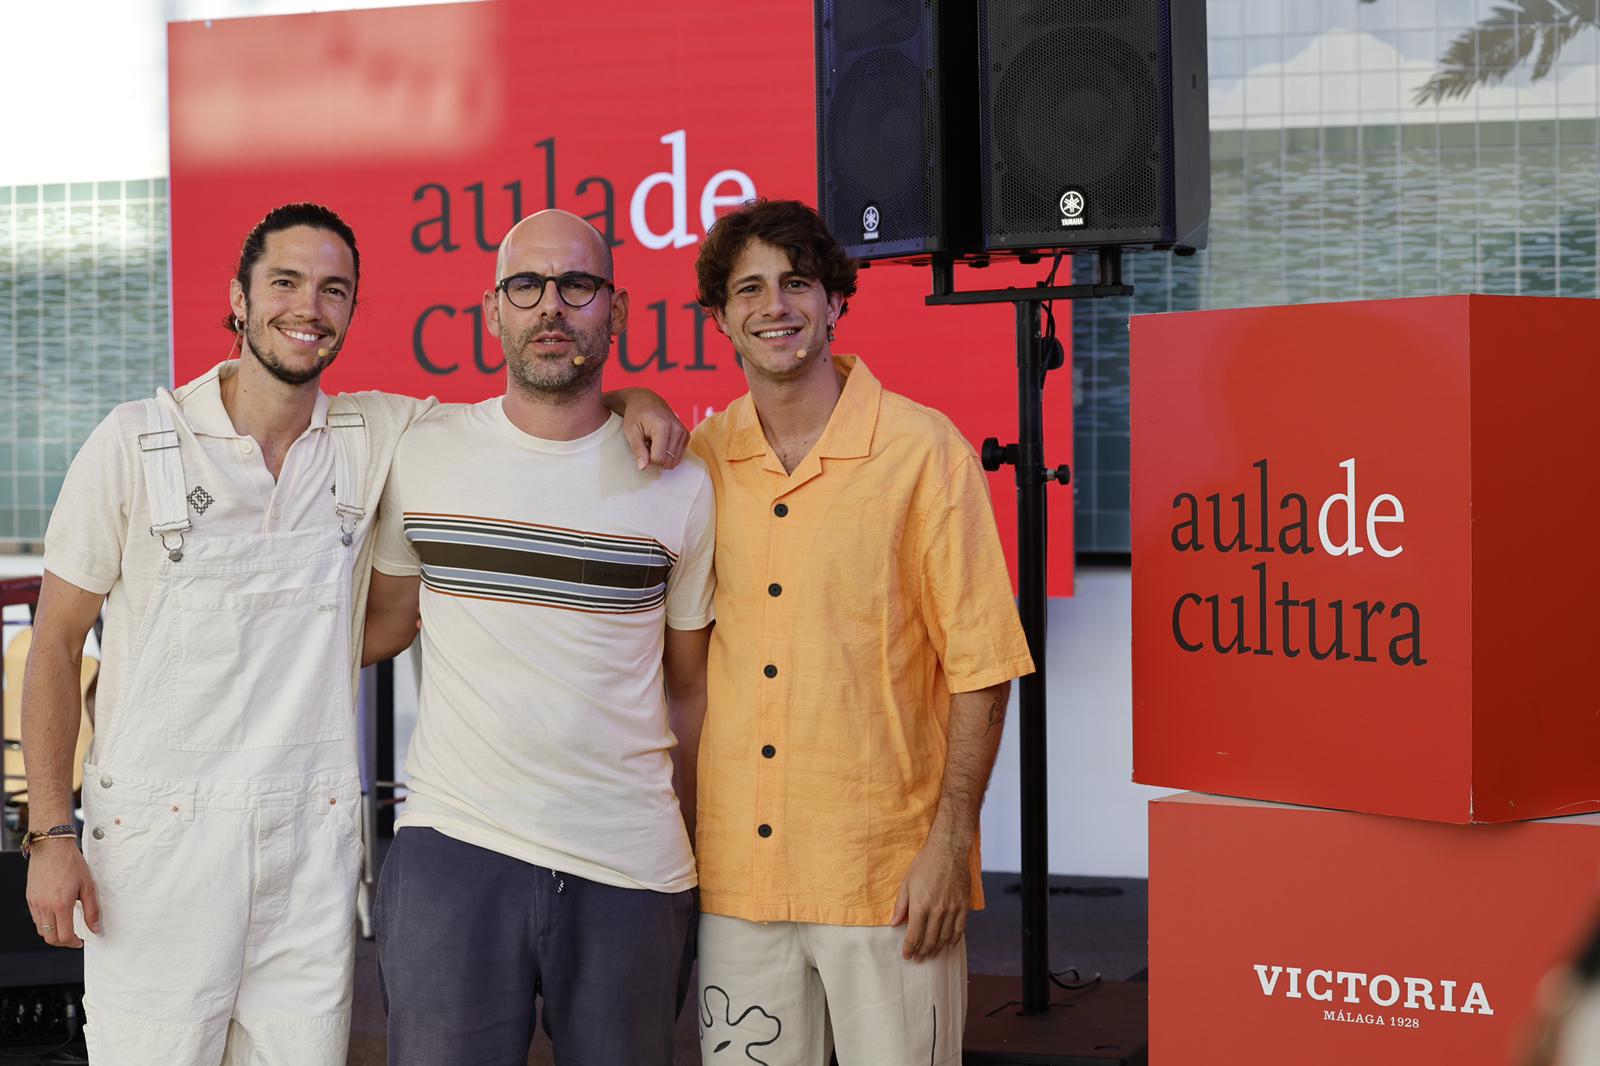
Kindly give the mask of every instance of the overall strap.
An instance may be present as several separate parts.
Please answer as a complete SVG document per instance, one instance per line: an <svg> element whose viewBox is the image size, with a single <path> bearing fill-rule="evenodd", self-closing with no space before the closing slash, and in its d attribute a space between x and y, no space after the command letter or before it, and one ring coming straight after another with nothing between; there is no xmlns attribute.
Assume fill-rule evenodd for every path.
<svg viewBox="0 0 1600 1066"><path fill-rule="evenodd" d="M369 442L364 414L345 396L330 399L327 417L328 428L332 432L336 455L335 508L339 518L342 542L348 546L352 542L354 530L365 514L362 502L364 498Z"/></svg>
<svg viewBox="0 0 1600 1066"><path fill-rule="evenodd" d="M168 405L175 403L169 390L159 389L156 397L143 400L146 417L146 432L138 435L137 440L141 455L152 523L150 533L161 540L174 562L181 558L182 534L191 529L179 437Z"/></svg>

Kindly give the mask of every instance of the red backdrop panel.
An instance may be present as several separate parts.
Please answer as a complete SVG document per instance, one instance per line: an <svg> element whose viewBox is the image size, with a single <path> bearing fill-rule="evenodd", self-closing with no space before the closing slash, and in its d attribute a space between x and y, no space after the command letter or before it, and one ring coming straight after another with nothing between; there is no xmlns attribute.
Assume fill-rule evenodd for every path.
<svg viewBox="0 0 1600 1066"><path fill-rule="evenodd" d="M1501 821L1600 810L1600 677L1592 668L1593 590L1600 586L1600 554L1592 548L1600 499L1583 488L1594 477L1593 399L1600 391L1600 300L1463 296L1143 316L1132 320L1132 447L1134 758L1136 780L1163 786L1443 821Z"/></svg>
<svg viewBox="0 0 1600 1066"><path fill-rule="evenodd" d="M1468 435L1467 323L1463 301L1389 301L1135 317L1133 337L1133 473L1135 776L1141 782L1276 800L1450 819L1467 809L1470 768L1469 614L1470 466L1462 460ZM1376 495L1393 494L1403 503L1404 524L1379 524L1379 542L1401 554L1333 555L1319 541L1319 515L1328 496L1347 491L1350 459L1355 459L1357 535L1367 545L1364 518ZM1387 612L1398 601L1417 605L1422 617L1422 666L1392 663L1389 645L1410 623ZM1287 581L1289 599L1315 602L1316 641L1325 652L1343 626L1343 658L1316 659L1310 652L1308 608L1278 606ZM1369 618L1367 660L1362 662L1356 603L1379 601L1386 610ZM1330 537L1345 539L1349 508L1336 504L1327 512ZM1301 515L1302 500L1311 553L1300 552L1301 532L1284 529ZM1242 596L1246 651L1231 650L1237 627ZM1239 547L1238 497L1244 497L1243 547ZM1197 508L1199 529L1180 528Z"/></svg>
<svg viewBox="0 0 1600 1066"><path fill-rule="evenodd" d="M695 309L692 264L707 223L747 193L815 201L815 122L811 7L794 3L753 9L725 0L618 0L600 20L584 6L505 2L173 24L169 32L174 360L179 381L201 372L228 352L225 294L243 234L273 205L303 198L328 203L353 224L363 253L360 306L349 344L326 377L329 389L379 388L458 401L476 401L504 389L500 344L483 330L478 300L493 280L494 248L517 216L554 205L588 216L614 240L618 283L632 293L632 322L607 371L607 385L643 384L662 392L690 425L746 390L729 344ZM859 292L839 329L838 351L862 354L887 386L947 412L974 443L991 434L1013 440L1016 426L1014 326L1010 307L926 308L927 269L880 265L863 272ZM1072 558L1071 500L1063 491L1051 499L1051 593L1070 594ZM1071 401L1068 374L1055 374L1047 394L1046 439L1052 464L1071 456ZM1015 491L1010 468L990 477L1007 554L1014 554ZM1011 266L963 274L963 288L1032 283L1042 269Z"/></svg>
<svg viewBox="0 0 1600 1066"><path fill-rule="evenodd" d="M1577 952L1586 925L1595 919L1595 874L1600 867L1600 815L1493 826L1461 826L1250 802L1189 794L1150 803L1150 1061L1198 1066L1416 1066L1504 1066L1526 1036L1538 980L1553 966ZM1466 1013L1474 984L1482 991Z"/></svg>

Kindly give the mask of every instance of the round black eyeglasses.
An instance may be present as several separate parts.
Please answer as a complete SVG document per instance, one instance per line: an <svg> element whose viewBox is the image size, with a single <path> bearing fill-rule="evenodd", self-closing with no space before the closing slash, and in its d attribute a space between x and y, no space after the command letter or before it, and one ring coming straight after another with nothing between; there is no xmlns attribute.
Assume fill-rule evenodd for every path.
<svg viewBox="0 0 1600 1066"><path fill-rule="evenodd" d="M556 276L548 276L533 272L523 272L511 275L499 281L496 288L504 293L513 305L522 309L531 309L539 304L543 296L547 283L554 281L561 301L571 308L581 308L593 302L602 287L615 287L610 280L589 273L573 271Z"/></svg>

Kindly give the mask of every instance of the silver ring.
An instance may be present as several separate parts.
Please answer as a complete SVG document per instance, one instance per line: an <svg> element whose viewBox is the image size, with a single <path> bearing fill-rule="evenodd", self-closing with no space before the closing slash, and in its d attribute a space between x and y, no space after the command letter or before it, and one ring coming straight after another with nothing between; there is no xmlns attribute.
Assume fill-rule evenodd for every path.
<svg viewBox="0 0 1600 1066"><path fill-rule="evenodd" d="M678 453L673 452L669 450L666 453L669 457L674 458L678 458Z"/></svg>
<svg viewBox="0 0 1600 1066"><path fill-rule="evenodd" d="M54 924L44 924L39 927L40 933L47 933L51 931L55 928Z"/></svg>

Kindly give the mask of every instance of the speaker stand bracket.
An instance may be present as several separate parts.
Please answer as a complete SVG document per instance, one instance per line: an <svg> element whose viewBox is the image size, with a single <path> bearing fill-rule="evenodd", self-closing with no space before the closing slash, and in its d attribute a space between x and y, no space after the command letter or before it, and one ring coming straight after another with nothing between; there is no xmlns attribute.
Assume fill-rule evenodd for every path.
<svg viewBox="0 0 1600 1066"><path fill-rule="evenodd" d="M1081 299L1130 296L1134 294L1134 286L1122 284L1120 248L1100 248L1099 253L1099 279L1096 283L1059 286L1047 286L1042 282L1031 288L1008 287L1003 289L956 291L954 284L954 256L936 254L932 260L933 292L924 299L927 306L947 306L1004 303L1039 303L1056 299Z"/></svg>
<svg viewBox="0 0 1600 1066"><path fill-rule="evenodd" d="M1041 331L1041 307L1046 301L1132 295L1133 287L1122 284L1120 248L1100 248L1098 283L959 292L954 289L954 257L940 255L933 260L933 293L925 299L928 306L1014 303L1018 378L1018 444L1002 446L992 437L983 448L983 466L993 471L1004 465L1015 466L1018 507L1019 612L1036 670L1020 680L1018 717L1021 789L1022 970L1020 984L974 977L970 991L965 1061L971 1063L1143 1063L1148 1042L1143 986L1119 986L1079 1000L1071 1009L1052 1002L1048 949L1048 849L1045 666L1047 585L1047 508L1044 488L1052 481L1067 484L1069 472L1064 466L1051 469L1044 464L1043 390L1046 373L1060 365L1059 346L1048 345ZM1015 1001L1021 1010L996 1010L997 1005Z"/></svg>

